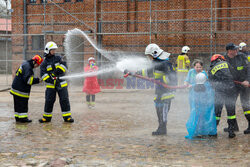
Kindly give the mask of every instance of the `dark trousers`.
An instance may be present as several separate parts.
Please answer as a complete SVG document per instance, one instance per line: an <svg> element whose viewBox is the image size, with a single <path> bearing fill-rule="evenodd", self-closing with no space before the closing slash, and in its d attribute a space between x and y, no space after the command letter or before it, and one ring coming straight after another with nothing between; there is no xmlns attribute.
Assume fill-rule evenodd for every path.
<svg viewBox="0 0 250 167"><path fill-rule="evenodd" d="M56 87L55 89L51 88L47 88L46 90L45 97L45 105L44 109L45 113L52 113L55 100L56 100L56 93L58 93L60 106L61 106L61 110L62 112L66 112L70 111L70 106L68 92L67 87L59 88Z"/></svg>
<svg viewBox="0 0 250 167"><path fill-rule="evenodd" d="M168 100L162 100L164 101L159 100L155 100L155 105L156 111L158 118L159 125L163 123L167 123L167 119L168 113L170 109L171 104L171 100L170 99Z"/></svg>
<svg viewBox="0 0 250 167"><path fill-rule="evenodd" d="M86 95L86 101L89 102L90 102L90 97L92 97L92 102L95 102L95 95Z"/></svg>
<svg viewBox="0 0 250 167"><path fill-rule="evenodd" d="M28 102L29 98L25 98L14 95L13 94L14 104L15 117L18 118L27 118L28 116L27 117L28 109Z"/></svg>
<svg viewBox="0 0 250 167"><path fill-rule="evenodd" d="M215 90L215 100L214 98L215 104L215 110L216 120L219 121L220 119L223 106L225 105L228 117L228 119L236 119L235 114L235 105L237 98L235 95L235 93L227 92L228 93L222 92L220 92Z"/></svg>
<svg viewBox="0 0 250 167"><path fill-rule="evenodd" d="M238 88L236 93L236 97L238 97L240 94L240 99L244 114L248 121L250 121L250 94L249 96L250 92L250 89L248 88Z"/></svg>

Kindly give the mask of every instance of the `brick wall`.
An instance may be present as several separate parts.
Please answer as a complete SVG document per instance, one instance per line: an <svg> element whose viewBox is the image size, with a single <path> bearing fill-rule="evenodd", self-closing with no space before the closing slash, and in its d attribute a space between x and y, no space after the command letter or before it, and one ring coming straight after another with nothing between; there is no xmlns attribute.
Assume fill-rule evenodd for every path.
<svg viewBox="0 0 250 167"><path fill-rule="evenodd" d="M46 6L46 25L44 26L44 10L44 6L39 0L34 4L27 4L27 18L28 34L41 34L45 31L65 31L76 28L87 31L92 27L96 32L98 27L95 23L95 19L102 23L102 33L136 33L138 32L146 34L111 34L102 35L102 44L105 49L132 51L143 52L145 47L150 41L150 24L151 26L151 42L159 44L163 49L175 54L179 53L183 45L189 45L194 56L198 56L203 53L209 55L210 49L210 28L211 0L193 0L189 1L183 0L152 0L151 5L152 12L150 13L150 2L147 0L95 0L85 0L81 3L74 0L70 2L64 2L64 0L54 0L58 6L71 13L76 13L72 15L81 21L81 23L49 1ZM217 31L213 33L213 43L216 47L216 52L223 52L225 44L229 42L234 42L237 44L242 41L249 42L249 33L242 33L244 31L249 31L250 27L249 22L246 17L250 11L246 9L239 8L249 6L248 0L216 0L217 4L213 3L213 7L222 8L238 8L229 10L223 9L213 10L213 17L217 16L218 19L212 24L213 28L217 27ZM23 1L17 1L11 5L14 10L12 14L13 29L12 34L23 34ZM23 36L12 36L13 46L13 60L23 59ZM53 40L60 46L58 51L63 52L63 35L46 35L46 42ZM33 51L31 45L32 43L31 36L28 36L28 43L27 58L34 54L42 54L42 50ZM87 44L84 48L84 52L94 52L93 48ZM241 31L241 33L228 33L230 31ZM13 64L13 71L15 70L18 63ZM93 54L87 54L83 59L86 59ZM151 25L149 21L150 15L152 20ZM83 25L84 21L88 26ZM77 14L83 12L85 14ZM95 15L94 11L98 12Z"/></svg>

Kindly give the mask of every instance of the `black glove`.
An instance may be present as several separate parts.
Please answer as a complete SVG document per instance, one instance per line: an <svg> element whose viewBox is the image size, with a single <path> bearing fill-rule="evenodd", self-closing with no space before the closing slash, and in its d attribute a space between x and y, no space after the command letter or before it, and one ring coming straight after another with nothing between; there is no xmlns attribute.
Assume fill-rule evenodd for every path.
<svg viewBox="0 0 250 167"><path fill-rule="evenodd" d="M124 71L124 74L130 73L129 72L126 68Z"/></svg>
<svg viewBox="0 0 250 167"><path fill-rule="evenodd" d="M126 68L124 71L125 76L126 75L134 75L134 73L132 73L132 72L127 70Z"/></svg>

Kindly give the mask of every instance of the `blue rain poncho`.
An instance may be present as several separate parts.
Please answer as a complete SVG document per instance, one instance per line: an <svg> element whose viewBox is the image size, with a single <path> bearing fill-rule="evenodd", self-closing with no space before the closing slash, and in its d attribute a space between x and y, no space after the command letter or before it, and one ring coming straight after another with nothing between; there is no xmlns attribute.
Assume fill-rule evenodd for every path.
<svg viewBox="0 0 250 167"><path fill-rule="evenodd" d="M186 124L187 132L188 130L188 135L184 137L191 139L198 136L215 135L217 134L216 119L215 120L214 105L214 92L209 82L205 82L204 86L206 88L204 92L196 92L193 85L191 89L190 90L189 94L190 112L190 116Z"/></svg>

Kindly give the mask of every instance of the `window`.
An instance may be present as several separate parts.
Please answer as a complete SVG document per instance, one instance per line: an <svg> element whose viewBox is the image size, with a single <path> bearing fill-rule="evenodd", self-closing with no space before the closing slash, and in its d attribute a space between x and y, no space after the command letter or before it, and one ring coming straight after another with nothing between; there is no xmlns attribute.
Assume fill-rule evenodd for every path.
<svg viewBox="0 0 250 167"><path fill-rule="evenodd" d="M31 0L28 2L32 3L36 3L36 0Z"/></svg>
<svg viewBox="0 0 250 167"><path fill-rule="evenodd" d="M41 3L47 3L47 0L41 0Z"/></svg>
<svg viewBox="0 0 250 167"><path fill-rule="evenodd" d="M44 48L44 36L42 35L37 36L36 34L36 36L32 36L32 50L43 50Z"/></svg>
<svg viewBox="0 0 250 167"><path fill-rule="evenodd" d="M63 0L66 2L71 2L71 0Z"/></svg>
<svg viewBox="0 0 250 167"><path fill-rule="evenodd" d="M76 2L83 2L83 0L76 0Z"/></svg>

